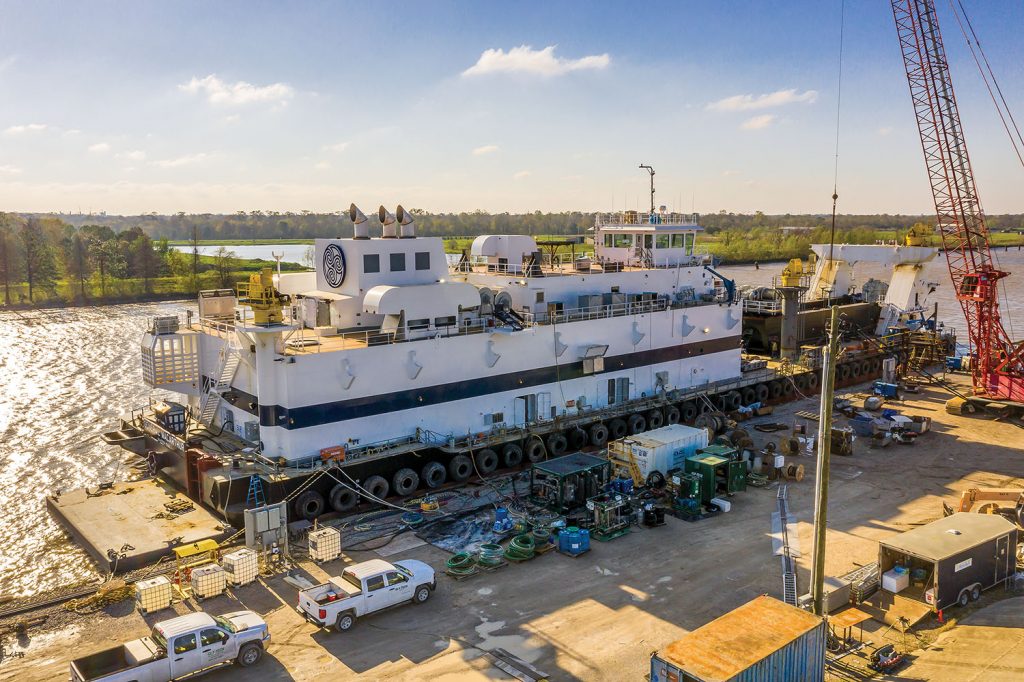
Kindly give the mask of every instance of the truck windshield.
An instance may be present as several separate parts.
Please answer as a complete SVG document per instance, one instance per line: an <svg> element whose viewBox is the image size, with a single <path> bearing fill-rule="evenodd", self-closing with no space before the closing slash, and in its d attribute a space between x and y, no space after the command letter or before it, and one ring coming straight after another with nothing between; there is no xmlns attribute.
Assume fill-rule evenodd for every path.
<svg viewBox="0 0 1024 682"><path fill-rule="evenodd" d="M167 642L163 635L155 628L151 632L151 637L158 646L166 651L167 647Z"/></svg>
<svg viewBox="0 0 1024 682"><path fill-rule="evenodd" d="M222 628L233 634L236 633L236 627L228 620L222 617L218 616L214 616L215 622Z"/></svg>
<svg viewBox="0 0 1024 682"><path fill-rule="evenodd" d="M343 579L347 582L353 585L358 589L362 589L361 581L349 571L347 570L342 573Z"/></svg>

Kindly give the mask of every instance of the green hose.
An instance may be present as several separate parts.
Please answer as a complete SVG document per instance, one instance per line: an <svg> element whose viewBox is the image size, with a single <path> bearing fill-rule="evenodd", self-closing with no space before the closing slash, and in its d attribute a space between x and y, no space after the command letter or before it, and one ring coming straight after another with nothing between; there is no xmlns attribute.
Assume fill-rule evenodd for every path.
<svg viewBox="0 0 1024 682"><path fill-rule="evenodd" d="M476 562L474 558L471 554L465 552L461 552L452 556L446 563L447 572L452 575L468 575L476 571Z"/></svg>
<svg viewBox="0 0 1024 682"><path fill-rule="evenodd" d="M487 543L480 546L478 557L478 564L487 567L492 567L501 564L503 560L503 549L499 544L491 543Z"/></svg>
<svg viewBox="0 0 1024 682"><path fill-rule="evenodd" d="M514 537L505 551L505 557L510 560L521 561L534 558L535 543L533 537L529 534L524 533Z"/></svg>
<svg viewBox="0 0 1024 682"><path fill-rule="evenodd" d="M551 534L550 530L543 528L535 528L532 532L532 538L533 538L535 547L539 547L549 543L551 539Z"/></svg>

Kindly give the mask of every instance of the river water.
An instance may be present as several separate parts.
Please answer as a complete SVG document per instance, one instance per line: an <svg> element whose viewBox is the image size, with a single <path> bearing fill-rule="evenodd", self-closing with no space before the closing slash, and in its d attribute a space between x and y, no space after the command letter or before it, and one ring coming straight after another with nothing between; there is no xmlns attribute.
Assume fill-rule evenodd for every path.
<svg viewBox="0 0 1024 682"><path fill-rule="evenodd" d="M112 478L125 479L133 472L118 464L131 456L101 442L99 433L116 428L118 416L147 402L152 392L142 383L138 344L151 316L177 313L189 303L174 302L0 313L0 510L0 535L4 545L0 557L0 594L21 595L30 594L97 575L85 553L71 543L45 509L44 498L55 489L91 486ZM940 284L933 300L939 303L940 318L962 330L964 325L950 285L942 256L927 266L926 275ZM997 252L1001 267L1018 274L1010 279L1006 292L1010 309L1024 307L1024 251ZM721 272L741 285L767 285L783 266L777 263L760 266L722 266ZM861 284L869 277L889 280L881 268L864 267L857 270ZM1024 337L1024 314L1018 314L1016 338Z"/></svg>

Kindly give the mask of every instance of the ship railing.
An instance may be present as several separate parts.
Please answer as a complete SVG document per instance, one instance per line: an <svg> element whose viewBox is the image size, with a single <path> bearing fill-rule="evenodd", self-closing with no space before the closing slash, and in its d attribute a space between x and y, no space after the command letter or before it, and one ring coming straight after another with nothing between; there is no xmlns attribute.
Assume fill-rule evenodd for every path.
<svg viewBox="0 0 1024 682"><path fill-rule="evenodd" d="M627 225L631 226L658 225L670 225L693 228L698 228L699 215L695 213L688 214L678 213L655 213L631 211L617 212L597 214L595 221L595 226L620 226Z"/></svg>
<svg viewBox="0 0 1024 682"><path fill-rule="evenodd" d="M743 310L750 313L766 315L775 315L781 313L782 305L781 301L766 301L747 299L743 299Z"/></svg>
<svg viewBox="0 0 1024 682"><path fill-rule="evenodd" d="M520 314L529 326L540 324L558 324L577 321L633 315L662 311L670 307L669 300L663 297L647 300L582 307L540 313L522 312Z"/></svg>
<svg viewBox="0 0 1024 682"><path fill-rule="evenodd" d="M227 318L219 318L199 317L197 322L192 322L190 327L198 326L199 330L210 335L215 335L228 334L235 331L235 326L233 320L229 322Z"/></svg>

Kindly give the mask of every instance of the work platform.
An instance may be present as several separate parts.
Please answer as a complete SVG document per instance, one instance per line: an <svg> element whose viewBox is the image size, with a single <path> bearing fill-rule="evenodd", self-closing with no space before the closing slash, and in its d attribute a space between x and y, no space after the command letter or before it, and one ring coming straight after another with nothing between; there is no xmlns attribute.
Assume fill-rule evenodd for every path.
<svg viewBox="0 0 1024 682"><path fill-rule="evenodd" d="M110 488L101 490L78 489L47 498L47 507L69 533L77 544L85 549L103 572L114 571L116 556L116 572L121 573L154 564L161 558L170 554L174 547L207 539L222 541L234 532L223 520L189 499L171 485L155 478L137 481L117 483ZM169 503L192 504L192 508L182 513L171 512L164 506Z"/></svg>

